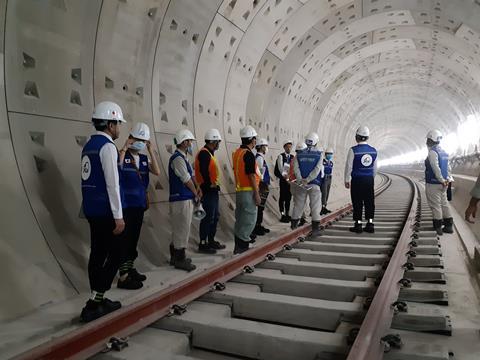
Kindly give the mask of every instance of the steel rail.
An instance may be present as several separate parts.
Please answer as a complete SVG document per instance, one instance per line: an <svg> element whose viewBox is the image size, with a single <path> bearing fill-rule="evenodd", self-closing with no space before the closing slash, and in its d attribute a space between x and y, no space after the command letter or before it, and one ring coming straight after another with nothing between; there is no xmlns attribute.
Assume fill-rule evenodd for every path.
<svg viewBox="0 0 480 360"><path fill-rule="evenodd" d="M408 260L409 243L412 237L419 198L418 189L414 181L407 177L399 175L408 181L412 189L412 196L410 210L403 229L384 275L376 292L347 358L347 360L379 360L383 359L386 344L381 339L389 333L394 313L391 304L397 300L401 288L400 281L404 276L405 271L403 266Z"/></svg>
<svg viewBox="0 0 480 360"><path fill-rule="evenodd" d="M305 236L312 226L306 225L280 237L252 249L238 256L233 257L204 271L129 305L92 322L84 325L66 334L39 345L13 358L17 360L46 359L52 360L77 359L84 359L104 350L107 342L113 337L123 337L128 336L148 326L161 318L170 314L174 305L185 304L212 290L216 282L225 282L242 273L246 266L253 266L265 260L267 254L274 254L282 250L284 246L296 243L299 237ZM348 204L333 213L320 219L322 227L344 217L352 211L352 205ZM384 175L386 179L375 192L377 197L390 186L391 179Z"/></svg>

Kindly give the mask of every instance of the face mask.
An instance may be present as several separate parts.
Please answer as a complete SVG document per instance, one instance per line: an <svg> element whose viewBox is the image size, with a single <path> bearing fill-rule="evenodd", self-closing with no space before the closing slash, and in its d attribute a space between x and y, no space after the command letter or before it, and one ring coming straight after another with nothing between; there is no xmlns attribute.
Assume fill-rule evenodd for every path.
<svg viewBox="0 0 480 360"><path fill-rule="evenodd" d="M130 145L130 149L138 151L141 151L145 149L146 145L144 142L140 141L137 141Z"/></svg>
<svg viewBox="0 0 480 360"><path fill-rule="evenodd" d="M191 155L193 155L193 146L189 146L187 149L187 153Z"/></svg>
<svg viewBox="0 0 480 360"><path fill-rule="evenodd" d="M326 157L327 160L332 160L333 159L333 155L329 154L327 154Z"/></svg>

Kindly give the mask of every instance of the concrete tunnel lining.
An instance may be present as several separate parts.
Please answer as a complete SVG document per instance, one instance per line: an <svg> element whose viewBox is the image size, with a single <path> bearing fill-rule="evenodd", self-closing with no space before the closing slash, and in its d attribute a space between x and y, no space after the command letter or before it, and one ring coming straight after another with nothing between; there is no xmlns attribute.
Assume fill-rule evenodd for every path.
<svg viewBox="0 0 480 360"><path fill-rule="evenodd" d="M125 1L110 0L81 2L70 0L47 1L1 1L3 72L0 126L1 138L2 198L8 206L2 206L1 276L12 292L0 294L0 320L10 319L50 302L65 299L88 289L86 269L89 242L86 222L77 218L81 200L78 167L81 147L93 131L89 123L93 104L105 99L115 100L122 106L129 121L146 121L155 131L155 139L163 171L152 183L153 206L146 219L141 242L141 267L151 269L162 265L167 252L168 220L166 164L172 148L172 134L181 127L189 127L200 140L205 130L211 127L219 127L225 140L219 153L219 160L223 166L222 218L220 236L230 240L234 204L230 153L238 144L238 130L249 122L272 143L268 159L271 165L284 139L293 138L296 142L309 130L318 130L322 145L336 148L335 186L332 197L337 200L347 195L341 184L342 165L356 127L362 122L372 128L372 141L387 158L422 147L426 130L436 125L446 132L452 131L467 115L479 112L480 48L480 6L472 1L356 0L236 0L147 0ZM269 202L270 218L277 216L274 197ZM396 125L400 121L408 122L410 129Z"/></svg>

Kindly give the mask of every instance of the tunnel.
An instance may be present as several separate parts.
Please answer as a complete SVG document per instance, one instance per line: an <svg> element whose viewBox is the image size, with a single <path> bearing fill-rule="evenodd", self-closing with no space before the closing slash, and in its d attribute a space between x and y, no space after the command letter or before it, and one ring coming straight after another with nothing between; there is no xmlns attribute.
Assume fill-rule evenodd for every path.
<svg viewBox="0 0 480 360"><path fill-rule="evenodd" d="M90 243L88 223L81 215L80 154L94 129L91 124L93 107L101 101L113 101L121 105L126 121L116 146L121 147L134 123L145 122L150 128L162 174L152 177L149 189L151 205L145 217L139 248L139 268L143 271L157 271L166 266L171 225L168 210L168 160L175 148L172 137L182 127L191 130L197 139L193 146L198 150L208 129L218 128L223 139L217 155L222 171L219 236L226 244L233 242L235 190L231 153L240 145L239 129L250 124L269 142L268 164L272 167L286 140L300 143L308 132L318 132L321 148L333 148L336 163L331 201L339 206L350 199L343 183L343 168L348 150L355 142L355 130L362 125L370 127L370 143L378 149L380 170L395 167L406 173L421 174L426 153L425 136L431 128L442 131L456 177L454 205L461 213L468 202L470 190L478 174L478 151L480 124L480 2L476 0L72 0L0 0L2 62L0 108L0 189L2 204L0 208L0 321L11 321L46 306L84 295L90 290L86 273ZM274 180L266 214L267 223L278 223L278 182ZM193 225L190 248L196 247L198 225ZM471 227L478 234L479 226Z"/></svg>

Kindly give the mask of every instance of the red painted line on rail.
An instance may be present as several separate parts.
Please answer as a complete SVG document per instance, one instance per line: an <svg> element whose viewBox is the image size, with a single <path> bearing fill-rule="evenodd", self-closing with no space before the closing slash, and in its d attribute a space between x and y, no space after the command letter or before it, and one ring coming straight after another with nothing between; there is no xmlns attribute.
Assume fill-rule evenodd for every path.
<svg viewBox="0 0 480 360"><path fill-rule="evenodd" d="M402 266L408 259L406 254L409 249L409 244L413 230L417 206L418 195L418 191L415 185L412 181L405 177L409 180L414 192L412 199L411 208L403 230L385 273L379 286L353 345L349 353L347 360L379 360L383 359L384 351L384 345L380 339L390 332L391 325L394 314L391 304L397 300L400 290L400 285L397 283L404 277L404 270Z"/></svg>
<svg viewBox="0 0 480 360"><path fill-rule="evenodd" d="M92 322L81 326L65 335L51 340L27 351L14 358L18 360L45 359L51 360L82 359L93 355L105 349L107 343L111 337L124 337L132 334L144 328L170 313L172 306L178 304L185 304L192 301L211 290L215 282L225 282L242 273L245 266L253 266L263 261L268 254L274 254L282 250L284 245L296 243L299 237L308 233L310 226L306 225L239 255L227 260L191 277L153 294L146 298L124 307L114 312ZM352 205L348 204L335 212L322 218L320 223L324 225L344 217L352 209ZM389 182L385 182L376 192L377 196L388 187Z"/></svg>

